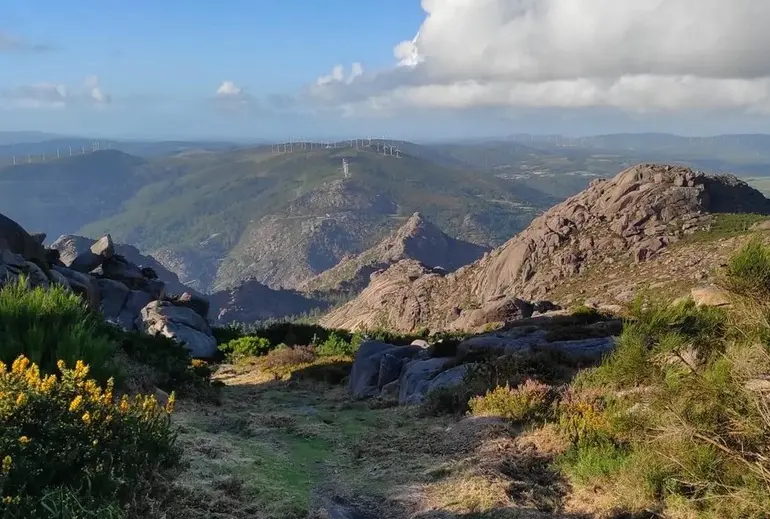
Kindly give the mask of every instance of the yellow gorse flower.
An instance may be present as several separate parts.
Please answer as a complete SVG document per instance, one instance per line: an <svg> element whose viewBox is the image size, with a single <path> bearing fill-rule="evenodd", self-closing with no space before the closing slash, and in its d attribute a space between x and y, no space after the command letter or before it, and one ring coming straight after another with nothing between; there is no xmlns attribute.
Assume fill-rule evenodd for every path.
<svg viewBox="0 0 770 519"><path fill-rule="evenodd" d="M26 404L28 400L28 399L27 395L23 393L19 393L16 400L16 407L20 407Z"/></svg>
<svg viewBox="0 0 770 519"><path fill-rule="evenodd" d="M5 474L9 473L13 465L13 461L11 455L7 455L3 458L1 467L0 468L1 469L3 474Z"/></svg>
<svg viewBox="0 0 770 519"><path fill-rule="evenodd" d="M15 374L20 375L24 374L29 364L29 360L24 356L20 356L13 362L11 371Z"/></svg>
<svg viewBox="0 0 770 519"><path fill-rule="evenodd" d="M81 418L84 423L88 425L91 423L91 416L89 412L87 412L83 414L82 418Z"/></svg>
<svg viewBox="0 0 770 519"><path fill-rule="evenodd" d="M21 436L19 439L19 443L24 446L28 445L29 444L31 440L26 436Z"/></svg>
<svg viewBox="0 0 770 519"><path fill-rule="evenodd" d="M80 407L81 407L83 399L81 395L77 395L70 404L69 409L70 412L77 412Z"/></svg>

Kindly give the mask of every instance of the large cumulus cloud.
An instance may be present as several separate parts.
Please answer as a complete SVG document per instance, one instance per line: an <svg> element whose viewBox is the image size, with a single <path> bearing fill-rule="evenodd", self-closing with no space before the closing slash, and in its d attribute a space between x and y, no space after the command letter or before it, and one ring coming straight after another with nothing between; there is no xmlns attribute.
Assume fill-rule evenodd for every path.
<svg viewBox="0 0 770 519"><path fill-rule="evenodd" d="M414 40L395 43L393 68L366 73L358 63L348 75L339 67L309 87L311 97L351 112L390 112L404 108L545 107L568 108L609 107L635 111L667 111L685 109L740 109L750 112L770 113L770 61L764 56L770 45L770 0L422 0L426 16Z"/></svg>

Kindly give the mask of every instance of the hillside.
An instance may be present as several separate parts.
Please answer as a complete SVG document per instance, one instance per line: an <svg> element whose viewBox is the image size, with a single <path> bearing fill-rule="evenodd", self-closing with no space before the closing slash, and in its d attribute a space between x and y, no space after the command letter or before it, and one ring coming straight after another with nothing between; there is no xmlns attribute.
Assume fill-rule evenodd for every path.
<svg viewBox="0 0 770 519"><path fill-rule="evenodd" d="M439 267L451 272L480 258L489 248L453 238L445 234L437 227L422 217L421 213L415 213L404 225L374 247L358 255L343 259L338 265L311 279L301 286L302 290L308 292L328 292L350 294L358 293L368 285L370 274L405 259L412 259L430 267Z"/></svg>
<svg viewBox="0 0 770 519"><path fill-rule="evenodd" d="M709 213L751 213L770 214L770 201L743 182L731 176L710 176L677 166L640 165L622 172L613 179L596 181L585 191L556 206L533 221L527 229L479 261L453 274L445 275L409 261L403 261L374 277L368 288L356 299L325 317L322 322L325 326L351 328L386 328L408 331L423 327L438 329L470 329L482 327L491 322L506 321L508 312L516 312L520 307L515 298L530 299L548 298L569 280L593 268L607 270L607 266L620 263L649 261L663 250L713 223ZM615 281L619 285L625 280L621 274Z"/></svg>
<svg viewBox="0 0 770 519"><path fill-rule="evenodd" d="M81 233L92 237L109 230L118 241L133 243L162 261L169 257L177 271L184 271L182 282L203 278L200 289L217 290L233 287L245 279L254 279L274 288L294 287L339 263L346 255L359 253L376 244L417 210L454 237L485 244L498 244L525 226L539 212L553 203L554 199L528 187L461 169L447 168L406 154L399 159L365 150L348 149L317 149L277 155L265 147L229 152L175 157L155 162L180 173L146 185L132 197L118 214L84 226ZM341 167L343 157L349 162L350 177L345 179Z"/></svg>
<svg viewBox="0 0 770 519"><path fill-rule="evenodd" d="M151 180L157 180L165 171L140 158L117 151L102 151L83 155L76 155L42 163L21 164L16 166L0 167L0 206L8 216L18 221L28 229L45 231L54 237L72 233L81 227L95 220L111 216L120 211L121 205Z"/></svg>

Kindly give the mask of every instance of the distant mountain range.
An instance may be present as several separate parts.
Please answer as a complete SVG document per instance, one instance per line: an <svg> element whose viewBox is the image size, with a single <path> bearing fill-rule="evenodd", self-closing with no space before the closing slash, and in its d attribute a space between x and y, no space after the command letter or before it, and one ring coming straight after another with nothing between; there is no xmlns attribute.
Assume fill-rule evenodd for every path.
<svg viewBox="0 0 770 519"><path fill-rule="evenodd" d="M132 243L179 275L182 282L204 292L234 289L247 280L275 289L334 289L338 278L349 282L354 292L383 256L375 248L416 213L448 237L484 248L502 244L550 206L586 188L592 180L609 177L634 164L648 162L684 163L706 171L732 171L744 176L765 177L770 171L770 136L729 136L695 139L663 134L597 136L583 139L523 137L474 142L421 145L402 141L371 141L371 147L342 145L338 148L322 146L279 154L269 145L247 146L224 142L101 142L114 149L76 154L77 146L90 146L90 140L27 132L0 134L0 210L31 230L47 231L50 241L62 234L80 234L94 238L108 232L121 243ZM59 150L59 158L47 151L46 160L8 164L9 150ZM399 148L399 158L381 153L384 144ZM361 275L352 281L345 276L349 269ZM343 158L348 164L347 176L342 166Z"/></svg>

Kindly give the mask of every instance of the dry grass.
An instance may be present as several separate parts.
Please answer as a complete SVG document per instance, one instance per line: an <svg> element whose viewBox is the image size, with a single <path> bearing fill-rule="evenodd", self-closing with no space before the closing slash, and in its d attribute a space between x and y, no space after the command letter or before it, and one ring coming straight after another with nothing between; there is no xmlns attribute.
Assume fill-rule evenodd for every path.
<svg viewBox="0 0 770 519"><path fill-rule="evenodd" d="M214 376L225 384L220 406L180 403L175 418L180 427L180 442L185 448L184 469L154 517L175 518L223 518L290 519L307 517L325 497L341 497L382 519L443 517L447 518L496 517L546 518L563 507L565 486L550 468L550 454L541 454L531 441L518 441L520 430L502 421L488 418L467 418L458 422L449 417L421 417L411 408L372 409L367 403L349 401L345 388L307 380L276 380L273 373L266 373L258 364L221 367Z"/></svg>

